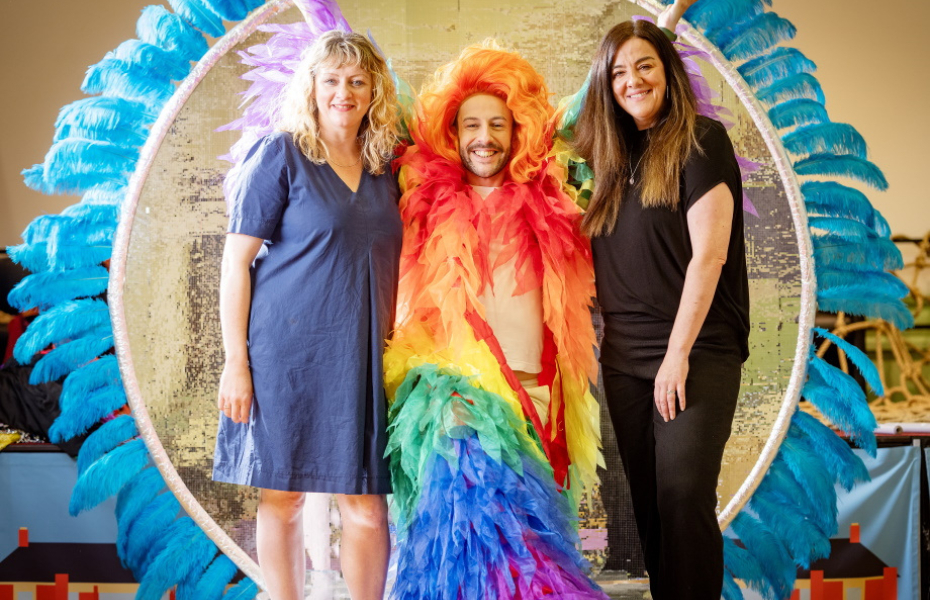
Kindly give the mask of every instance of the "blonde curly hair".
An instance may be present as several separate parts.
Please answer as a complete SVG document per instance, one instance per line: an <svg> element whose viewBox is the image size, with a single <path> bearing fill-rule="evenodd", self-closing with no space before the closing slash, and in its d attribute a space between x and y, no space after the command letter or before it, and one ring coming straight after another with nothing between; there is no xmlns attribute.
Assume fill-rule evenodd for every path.
<svg viewBox="0 0 930 600"><path fill-rule="evenodd" d="M275 121L276 128L292 134L294 142L311 162L323 164L328 154L327 146L320 136L318 110L315 99L315 77L321 66L358 66L372 77L372 102L360 126L358 134L363 167L373 175L381 174L392 157L394 149L398 142L398 120L394 85L386 61L368 39L356 33L334 30L325 33L305 52L285 92L284 100Z"/></svg>

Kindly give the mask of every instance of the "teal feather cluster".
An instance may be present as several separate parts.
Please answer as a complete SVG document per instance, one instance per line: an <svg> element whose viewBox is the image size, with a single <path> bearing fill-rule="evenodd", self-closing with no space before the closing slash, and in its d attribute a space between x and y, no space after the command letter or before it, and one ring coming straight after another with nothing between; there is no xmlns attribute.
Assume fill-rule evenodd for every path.
<svg viewBox="0 0 930 600"><path fill-rule="evenodd" d="M842 123L828 122L800 127L784 135L782 139L788 152L799 155L808 155L828 153L839 155L848 155L863 159L867 158L867 146L864 139L855 128L850 125Z"/></svg>
<svg viewBox="0 0 930 600"><path fill-rule="evenodd" d="M130 439L136 437L138 433L133 416L124 414L105 422L86 438L79 451L77 465L79 474L83 473L91 465L104 455Z"/></svg>
<svg viewBox="0 0 930 600"><path fill-rule="evenodd" d="M768 114L774 126L779 129L784 129L797 126L824 123L829 121L828 113L822 103L808 98L797 98L780 103L769 109Z"/></svg>
<svg viewBox="0 0 930 600"><path fill-rule="evenodd" d="M809 59L799 51L793 48L777 47L764 54L746 62L738 67L737 70L750 86L756 89L764 88L784 78L803 73L813 73L817 68L814 62Z"/></svg>
<svg viewBox="0 0 930 600"><path fill-rule="evenodd" d="M738 23L715 34L714 40L726 58L732 61L737 61L755 57L769 50L778 43L792 39L796 34L796 29L792 23L772 12L764 12L751 20Z"/></svg>

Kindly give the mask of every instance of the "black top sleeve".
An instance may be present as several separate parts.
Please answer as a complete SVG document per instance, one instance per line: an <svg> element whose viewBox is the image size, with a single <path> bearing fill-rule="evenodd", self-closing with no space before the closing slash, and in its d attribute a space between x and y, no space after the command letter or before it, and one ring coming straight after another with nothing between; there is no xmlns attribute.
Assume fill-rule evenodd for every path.
<svg viewBox="0 0 930 600"><path fill-rule="evenodd" d="M693 204L720 183L727 183L736 202L738 190L733 189L732 181L740 181L739 170L732 143L723 125L715 120L707 119L699 119L697 125L697 137L702 151L693 151L685 166L682 181L682 201L684 211L689 210Z"/></svg>

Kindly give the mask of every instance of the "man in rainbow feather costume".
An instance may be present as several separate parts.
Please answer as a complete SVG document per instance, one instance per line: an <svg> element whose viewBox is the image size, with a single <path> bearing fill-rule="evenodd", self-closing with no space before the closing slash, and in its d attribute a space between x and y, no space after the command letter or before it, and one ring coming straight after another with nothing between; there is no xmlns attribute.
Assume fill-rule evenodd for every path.
<svg viewBox="0 0 930 600"><path fill-rule="evenodd" d="M573 522L578 494L595 481L599 452L598 406L589 389L597 374L590 306L594 291L590 247L579 231L580 211L563 187L565 175L552 150L556 116L543 78L518 54L485 46L472 46L439 72L422 93L410 133L414 143L398 160L403 195L399 204L405 228L396 328L385 357L385 381L390 403L389 446L398 528L397 598L485 599L500 598L607 598L586 575Z"/></svg>

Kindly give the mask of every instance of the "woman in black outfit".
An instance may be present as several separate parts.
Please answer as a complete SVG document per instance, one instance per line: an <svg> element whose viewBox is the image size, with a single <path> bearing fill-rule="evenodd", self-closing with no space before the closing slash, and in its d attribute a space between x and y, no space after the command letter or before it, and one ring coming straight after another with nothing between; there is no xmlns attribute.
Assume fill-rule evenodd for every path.
<svg viewBox="0 0 930 600"><path fill-rule="evenodd" d="M606 326L601 358L608 405L631 490L638 529L655 600L720 599L723 575L722 537L716 518L716 489L724 447L729 435L739 390L741 365L748 356L749 309L743 233L741 176L731 143L722 124L696 114L696 101L681 59L661 30L647 21L620 23L607 33L594 58L590 88L575 131L576 148L596 172L596 188L582 226L592 238L598 295Z"/></svg>

